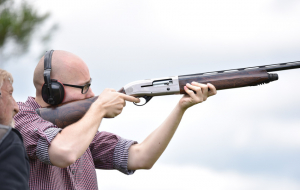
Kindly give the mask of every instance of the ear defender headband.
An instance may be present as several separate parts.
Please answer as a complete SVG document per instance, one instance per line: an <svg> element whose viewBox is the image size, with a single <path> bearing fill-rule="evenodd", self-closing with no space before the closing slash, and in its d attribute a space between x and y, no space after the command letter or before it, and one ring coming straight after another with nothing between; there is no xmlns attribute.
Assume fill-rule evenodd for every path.
<svg viewBox="0 0 300 190"><path fill-rule="evenodd" d="M62 103L62 102L64 99L65 92L63 84L58 81L54 79L50 79L51 73L51 67L52 55L54 51L55 50L51 50L46 52L44 58L44 80L45 82L43 86L42 87L42 97L45 102L51 105L56 105Z"/></svg>

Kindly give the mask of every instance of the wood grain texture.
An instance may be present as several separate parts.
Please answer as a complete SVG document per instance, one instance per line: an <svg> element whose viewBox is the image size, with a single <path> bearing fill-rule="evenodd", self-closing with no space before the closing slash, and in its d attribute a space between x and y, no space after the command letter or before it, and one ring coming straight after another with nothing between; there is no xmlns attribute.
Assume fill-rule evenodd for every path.
<svg viewBox="0 0 300 190"><path fill-rule="evenodd" d="M99 97L97 96L88 99L76 101L49 107L45 108L40 108L35 111L45 120L49 121L54 124L58 126L59 128L63 128L76 122L81 119L88 110L93 102ZM121 88L118 92L125 94L126 94L124 88Z"/></svg>
<svg viewBox="0 0 300 190"><path fill-rule="evenodd" d="M182 94L187 94L184 90L184 86L188 83L190 83L194 81L197 82L205 84L209 83L213 84L216 88L218 90L228 89L249 86L253 86L264 83L270 82L269 78L269 74L264 70L256 70L250 71L252 70L248 71L242 71L223 73L208 75L189 75L179 76L179 80L180 92Z"/></svg>
<svg viewBox="0 0 300 190"><path fill-rule="evenodd" d="M83 100L76 101L64 104L61 104L57 106L53 106L45 108L41 108L37 110L36 110L43 119L49 121L54 124L58 126L59 128L63 128L67 126L80 120L90 107L93 102L99 97L97 96L91 98Z"/></svg>

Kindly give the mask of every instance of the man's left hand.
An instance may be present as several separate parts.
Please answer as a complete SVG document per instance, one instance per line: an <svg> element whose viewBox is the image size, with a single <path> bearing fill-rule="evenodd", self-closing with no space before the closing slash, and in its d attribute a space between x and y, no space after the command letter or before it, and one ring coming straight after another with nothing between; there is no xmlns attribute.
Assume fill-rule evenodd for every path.
<svg viewBox="0 0 300 190"><path fill-rule="evenodd" d="M216 89L212 84L208 83L207 85L195 82L190 83L192 84L187 83L185 87L184 85L184 89L187 94L183 96L179 102L179 106L184 110L185 110L194 105L200 103L204 101L206 101L207 98L216 94L217 93Z"/></svg>

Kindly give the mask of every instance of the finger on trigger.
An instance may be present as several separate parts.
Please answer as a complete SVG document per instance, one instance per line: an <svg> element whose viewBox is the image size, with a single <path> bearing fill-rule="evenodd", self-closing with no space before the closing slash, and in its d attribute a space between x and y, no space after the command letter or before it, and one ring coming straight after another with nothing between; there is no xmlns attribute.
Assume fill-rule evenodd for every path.
<svg viewBox="0 0 300 190"><path fill-rule="evenodd" d="M140 99L136 98L135 97L123 94L122 93L122 98L127 101L138 103L140 102Z"/></svg>

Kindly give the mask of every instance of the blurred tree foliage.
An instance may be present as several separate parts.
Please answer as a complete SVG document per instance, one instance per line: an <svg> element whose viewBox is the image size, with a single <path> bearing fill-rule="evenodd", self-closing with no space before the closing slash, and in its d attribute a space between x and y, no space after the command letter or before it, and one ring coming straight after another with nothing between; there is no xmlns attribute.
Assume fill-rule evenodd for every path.
<svg viewBox="0 0 300 190"><path fill-rule="evenodd" d="M50 14L48 13L42 14L38 14L34 7L25 1L5 0L0 0L0 67L8 59L13 56L21 55L27 52L30 46L34 32L36 31L38 27L42 25L48 18ZM50 40L51 35L53 31L57 29L57 25L55 23L50 29L43 34L35 35L35 37L38 37L41 42L44 43ZM11 51L4 51L7 49L11 49Z"/></svg>

